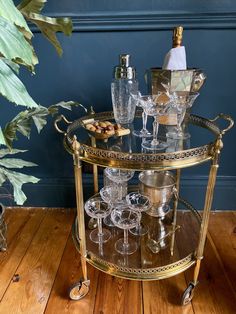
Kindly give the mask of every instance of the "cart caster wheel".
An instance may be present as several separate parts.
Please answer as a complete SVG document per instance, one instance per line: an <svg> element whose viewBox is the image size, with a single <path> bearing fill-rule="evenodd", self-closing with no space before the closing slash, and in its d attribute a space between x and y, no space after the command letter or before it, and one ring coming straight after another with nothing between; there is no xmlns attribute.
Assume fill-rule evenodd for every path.
<svg viewBox="0 0 236 314"><path fill-rule="evenodd" d="M90 280L86 280L88 281L80 281L72 286L69 291L69 296L71 300L79 300L86 296L88 293L89 292Z"/></svg>
<svg viewBox="0 0 236 314"><path fill-rule="evenodd" d="M185 290L183 294L181 303L182 305L186 305L190 303L193 298L194 294L194 290L195 286L193 283L190 283L186 290Z"/></svg>

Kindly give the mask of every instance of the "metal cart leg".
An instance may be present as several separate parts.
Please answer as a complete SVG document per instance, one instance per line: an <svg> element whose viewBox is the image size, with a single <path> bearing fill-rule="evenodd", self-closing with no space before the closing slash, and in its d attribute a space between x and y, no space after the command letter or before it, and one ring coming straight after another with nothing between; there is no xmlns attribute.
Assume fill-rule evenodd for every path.
<svg viewBox="0 0 236 314"><path fill-rule="evenodd" d="M207 234L209 219L213 198L215 184L216 180L217 172L219 166L218 161L219 154L222 147L221 139L218 139L216 146L215 154L210 170L207 188L203 213L198 244L196 255L196 264L194 270L193 281L189 283L189 285L185 291L182 298L182 304L185 305L189 303L193 299L194 290L198 282L198 276L199 274L201 261L203 257L203 253Z"/></svg>
<svg viewBox="0 0 236 314"><path fill-rule="evenodd" d="M76 196L77 212L77 216L79 236L79 241L81 258L81 262L83 277L79 282L75 284L70 288L69 295L72 300L79 300L86 296L89 291L90 282L88 279L87 273L86 252L85 228L84 215L83 187L82 182L82 167L81 162L79 159L79 148L80 144L77 141L75 136L73 142L74 156L73 154L74 162L74 172L75 178Z"/></svg>
<svg viewBox="0 0 236 314"><path fill-rule="evenodd" d="M171 241L170 250L172 257L174 252L175 232L176 228L177 214L178 203L178 199L180 184L180 179L181 171L182 170L178 169L176 171L176 192L174 204L173 209L173 220L172 224L173 224Z"/></svg>
<svg viewBox="0 0 236 314"><path fill-rule="evenodd" d="M95 194L98 193L98 167L96 164L93 164L93 176L94 188L94 192ZM96 147L96 139L93 137L91 137L91 143L93 147Z"/></svg>

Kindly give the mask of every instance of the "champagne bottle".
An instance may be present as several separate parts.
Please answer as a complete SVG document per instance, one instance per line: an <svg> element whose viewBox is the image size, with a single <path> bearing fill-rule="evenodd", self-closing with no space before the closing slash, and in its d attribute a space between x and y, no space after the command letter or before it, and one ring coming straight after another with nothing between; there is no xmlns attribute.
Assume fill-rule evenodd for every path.
<svg viewBox="0 0 236 314"><path fill-rule="evenodd" d="M173 36L172 38L173 42L172 47L174 48L181 47L182 43L183 35L183 27L181 26L177 26L179 27L175 27L173 31Z"/></svg>
<svg viewBox="0 0 236 314"><path fill-rule="evenodd" d="M174 28L172 40L172 46L173 48L169 51L165 57L163 67L162 66L163 69L174 70L186 70L187 67L186 62L186 58L185 47L180 44L182 44L183 34L183 27L181 26L177 26L179 27Z"/></svg>

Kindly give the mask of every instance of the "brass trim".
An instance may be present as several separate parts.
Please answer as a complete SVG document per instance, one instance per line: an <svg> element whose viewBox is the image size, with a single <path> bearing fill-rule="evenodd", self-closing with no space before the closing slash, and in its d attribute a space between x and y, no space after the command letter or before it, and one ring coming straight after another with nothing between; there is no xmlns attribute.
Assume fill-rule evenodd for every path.
<svg viewBox="0 0 236 314"><path fill-rule="evenodd" d="M86 251L85 260L90 264L96 268L104 272L114 276L126 279L135 280L158 280L171 277L176 275L184 271L189 268L196 263L195 251L191 253L185 257L175 262L166 265L153 268L134 268L122 266L109 262L96 255L90 251ZM72 230L72 238L77 250L81 253L81 249L80 247L81 243L78 234L78 228L77 219L75 219ZM194 215L199 223L201 222L201 218L196 209L189 203L185 200L179 197L179 202L183 203Z"/></svg>
<svg viewBox="0 0 236 314"><path fill-rule="evenodd" d="M156 170L160 169L164 170L168 169L190 167L207 161L208 160L212 159L212 153L216 144L216 141L194 148L168 153L145 154L141 153L128 153L107 150L80 143L79 158L84 161L92 164L96 164L103 167L113 167L138 170ZM113 112L103 112L105 113L94 114L85 116L73 122L67 129L67 134L64 138L64 145L67 150L72 153L71 145L73 138L74 131L82 125L82 121L91 117L98 119L109 119L113 118ZM189 122L208 129L216 135L219 136L221 132L218 126L209 120L196 116L190 115ZM137 116L141 115L138 111Z"/></svg>
<svg viewBox="0 0 236 314"><path fill-rule="evenodd" d="M155 268L149 268L145 269L139 268L131 268L119 266L115 265L117 264L110 263L101 259L97 256L90 254L87 258L87 262L96 268L106 273L120 278L132 280L139 280L146 281L155 280L159 280L171 277L176 275L184 271L194 265L196 261L195 262L194 254L190 254L186 257L174 263L159 267Z"/></svg>

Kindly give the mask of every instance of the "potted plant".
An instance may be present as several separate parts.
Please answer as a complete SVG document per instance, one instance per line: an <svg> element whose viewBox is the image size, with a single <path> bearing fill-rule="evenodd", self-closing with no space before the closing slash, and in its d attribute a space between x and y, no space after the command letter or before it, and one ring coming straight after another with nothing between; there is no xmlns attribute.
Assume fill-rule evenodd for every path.
<svg viewBox="0 0 236 314"><path fill-rule="evenodd" d="M56 35L57 32L62 32L66 35L70 35L72 31L72 21L68 18L53 18L42 15L41 12L45 4L46 0L22 0L17 7L12 0L0 0L0 94L10 102L23 108L14 118L3 126L0 120L0 187L6 182L10 182L13 188L13 198L17 205L21 205L25 202L27 198L22 189L22 186L27 183L36 183L40 180L34 176L25 174L17 170L26 167L33 167L37 165L30 161L26 161L20 158L15 158L15 154L22 154L26 150L13 148L13 143L17 138L17 132L29 138L33 124L37 129L39 133L47 123L47 116L57 113L59 107L70 109L74 105L78 103L70 102L62 102L47 108L37 104L28 93L24 85L18 77L20 67L26 67L30 72L34 73L36 65L38 61L32 42L33 35L26 21L27 20L36 25L47 39L52 43L59 55L62 55L62 49ZM6 248L6 244L3 239L6 230L3 219L4 207L0 205L0 226L0 250Z"/></svg>

